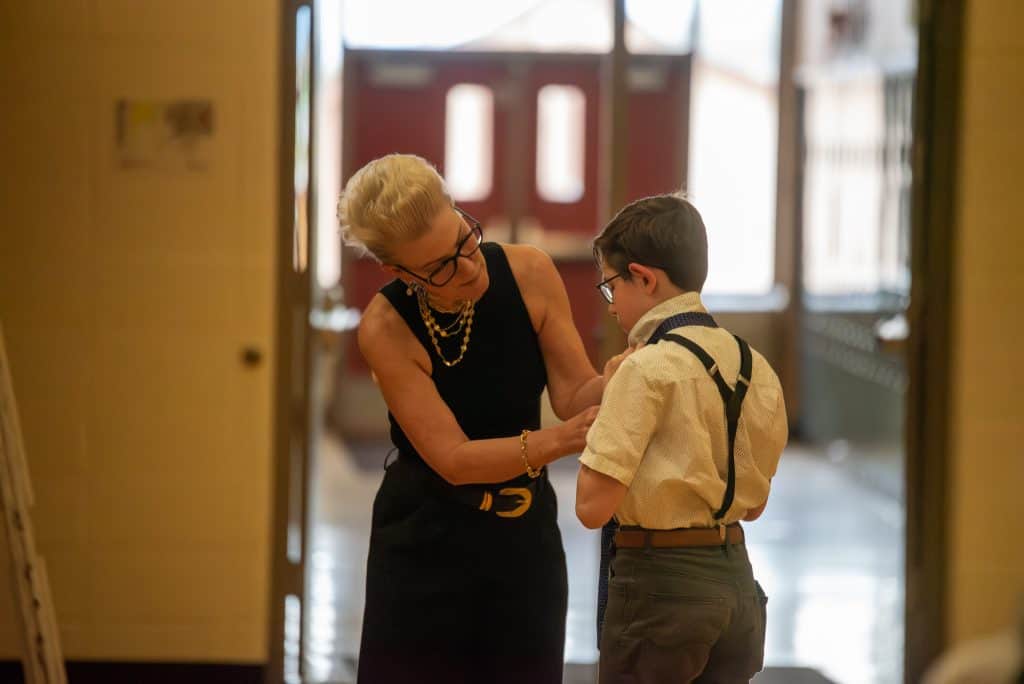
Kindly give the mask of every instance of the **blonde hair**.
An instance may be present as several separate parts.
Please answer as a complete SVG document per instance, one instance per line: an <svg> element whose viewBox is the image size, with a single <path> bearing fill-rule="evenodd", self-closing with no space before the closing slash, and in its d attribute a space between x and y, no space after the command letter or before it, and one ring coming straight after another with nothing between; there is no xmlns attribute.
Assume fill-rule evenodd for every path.
<svg viewBox="0 0 1024 684"><path fill-rule="evenodd" d="M406 154L390 154L370 162L357 171L347 183L338 202L338 215L344 244L363 249L381 262L389 263L394 247L424 234L430 223L445 206L454 206L443 179L432 164L419 156Z"/></svg>

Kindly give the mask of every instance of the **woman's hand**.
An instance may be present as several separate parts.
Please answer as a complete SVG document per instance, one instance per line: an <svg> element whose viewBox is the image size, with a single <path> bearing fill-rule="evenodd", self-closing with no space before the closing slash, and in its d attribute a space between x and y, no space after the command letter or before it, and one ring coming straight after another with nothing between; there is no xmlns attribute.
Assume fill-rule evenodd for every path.
<svg viewBox="0 0 1024 684"><path fill-rule="evenodd" d="M591 406L561 424L559 428L562 432L562 453L571 454L582 452L586 445L586 436L599 410L599 406Z"/></svg>
<svg viewBox="0 0 1024 684"><path fill-rule="evenodd" d="M645 346L641 343L634 347L628 347L621 353L611 357L605 364L603 372L603 382L606 387L615 372L626 358L637 350Z"/></svg>

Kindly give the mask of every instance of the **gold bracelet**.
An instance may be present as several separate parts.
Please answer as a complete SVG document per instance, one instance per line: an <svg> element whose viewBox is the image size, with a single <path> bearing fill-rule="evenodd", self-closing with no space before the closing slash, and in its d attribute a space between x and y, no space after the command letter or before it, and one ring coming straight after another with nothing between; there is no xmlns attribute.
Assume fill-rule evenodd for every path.
<svg viewBox="0 0 1024 684"><path fill-rule="evenodd" d="M541 470L532 468L528 460L527 437L530 431L526 429L521 431L520 442L523 461L525 465L526 473L531 479L535 479L541 475Z"/></svg>

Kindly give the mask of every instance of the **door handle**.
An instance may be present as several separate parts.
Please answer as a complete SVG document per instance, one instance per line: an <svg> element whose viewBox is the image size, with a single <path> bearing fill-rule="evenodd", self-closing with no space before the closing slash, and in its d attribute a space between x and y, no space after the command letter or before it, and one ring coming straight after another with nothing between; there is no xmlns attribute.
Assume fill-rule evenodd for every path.
<svg viewBox="0 0 1024 684"><path fill-rule="evenodd" d="M249 368L256 368L261 365L263 358L263 350L254 345L248 345L243 347L240 354L243 365Z"/></svg>

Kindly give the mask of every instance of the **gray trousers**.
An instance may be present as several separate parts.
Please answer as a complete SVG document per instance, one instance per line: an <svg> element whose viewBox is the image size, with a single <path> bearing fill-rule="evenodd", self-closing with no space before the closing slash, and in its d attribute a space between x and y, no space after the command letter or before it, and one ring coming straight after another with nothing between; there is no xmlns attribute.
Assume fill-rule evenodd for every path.
<svg viewBox="0 0 1024 684"><path fill-rule="evenodd" d="M744 544L725 547L618 549L611 565L608 604L600 642L599 683L604 684L732 683L749 681L763 667L766 595L754 579Z"/></svg>

